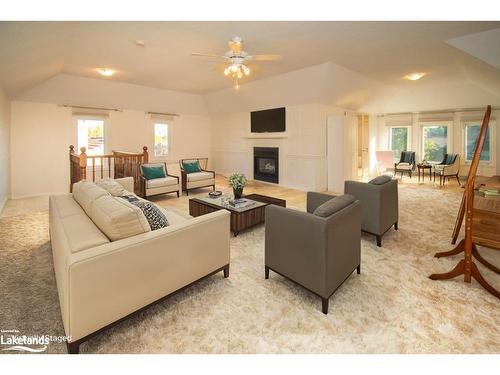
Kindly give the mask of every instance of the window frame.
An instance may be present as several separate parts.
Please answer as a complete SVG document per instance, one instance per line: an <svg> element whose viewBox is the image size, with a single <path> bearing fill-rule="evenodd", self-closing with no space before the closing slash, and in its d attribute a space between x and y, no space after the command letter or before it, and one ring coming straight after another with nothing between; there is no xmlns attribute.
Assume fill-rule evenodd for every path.
<svg viewBox="0 0 500 375"><path fill-rule="evenodd" d="M391 125L389 126L388 127L388 149L393 152L395 151L393 150L392 149L392 129L399 128L406 128L407 130L407 150L405 151L411 151L411 136L412 126L410 125ZM399 161L399 158L396 160Z"/></svg>
<svg viewBox="0 0 500 375"><path fill-rule="evenodd" d="M95 115L78 115L73 117L74 128L75 136L75 143L78 150L76 150L79 155L80 152L78 134L78 120L94 120L103 122L103 127L104 145L103 154L106 155L108 150L108 144L107 121L107 117Z"/></svg>
<svg viewBox="0 0 500 375"><path fill-rule="evenodd" d="M491 167L496 167L496 146L497 148L496 139L496 123L495 119L490 119L489 126L488 126L490 133L489 142L490 140L490 160L480 160L480 165ZM461 121L462 135L462 140L461 140L463 155L463 164L470 165L472 160L467 160L467 148L466 127L470 125L482 125L482 118L476 119L467 119Z"/></svg>
<svg viewBox="0 0 500 375"><path fill-rule="evenodd" d="M424 128L428 127L437 126L443 126L447 127L447 148L446 153L448 154L453 152L453 121L449 120L439 120L435 121L419 121L420 131L420 143L419 147L421 154L419 159L424 160L425 153L424 148L425 143L424 140ZM442 160L437 161L428 161L429 163L434 164L438 164L442 162Z"/></svg>
<svg viewBox="0 0 500 375"><path fill-rule="evenodd" d="M172 127L170 123L166 120L158 119L151 119L152 128L152 151L153 149L152 155L155 160L168 160L172 152ZM155 143L156 129L156 124L167 125L167 140L168 144L167 149L167 155L159 155L161 156L156 155Z"/></svg>

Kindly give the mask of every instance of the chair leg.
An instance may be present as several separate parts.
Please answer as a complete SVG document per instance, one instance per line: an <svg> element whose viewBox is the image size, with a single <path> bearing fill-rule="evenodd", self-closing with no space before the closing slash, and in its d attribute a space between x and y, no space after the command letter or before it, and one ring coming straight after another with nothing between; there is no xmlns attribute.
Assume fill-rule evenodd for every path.
<svg viewBox="0 0 500 375"><path fill-rule="evenodd" d="M179 198L180 194L179 196L179 191L175 192L177 193L177 198Z"/></svg>
<svg viewBox="0 0 500 375"><path fill-rule="evenodd" d="M268 266L265 266L265 279L269 279L269 272L270 270Z"/></svg>
<svg viewBox="0 0 500 375"><path fill-rule="evenodd" d="M361 267L362 266L358 265L357 270L357 271L358 276L361 272Z"/></svg>
<svg viewBox="0 0 500 375"><path fill-rule="evenodd" d="M458 174L455 175L455 176L459 186L461 187L461 185Z"/></svg>
<svg viewBox="0 0 500 375"><path fill-rule="evenodd" d="M187 189L186 190L186 195L189 196L189 193Z"/></svg>
<svg viewBox="0 0 500 375"><path fill-rule="evenodd" d="M394 229L397 230L398 230L398 224L397 220L394 224Z"/></svg>
<svg viewBox="0 0 500 375"><path fill-rule="evenodd" d="M225 266L223 270L223 272L224 278L228 278L229 276L229 264Z"/></svg>
<svg viewBox="0 0 500 375"><path fill-rule="evenodd" d="M79 354L79 345L81 345L77 342L67 342L67 350L68 354Z"/></svg>
<svg viewBox="0 0 500 375"><path fill-rule="evenodd" d="M325 315L328 314L329 304L329 299L327 298L323 298L322 296L322 311Z"/></svg>
<svg viewBox="0 0 500 375"><path fill-rule="evenodd" d="M378 235L376 235L376 240L378 248L379 247L381 247L382 240L382 236Z"/></svg>
<svg viewBox="0 0 500 375"><path fill-rule="evenodd" d="M213 191L215 191L215 187L216 189L215 184L211 187L213 187Z"/></svg>

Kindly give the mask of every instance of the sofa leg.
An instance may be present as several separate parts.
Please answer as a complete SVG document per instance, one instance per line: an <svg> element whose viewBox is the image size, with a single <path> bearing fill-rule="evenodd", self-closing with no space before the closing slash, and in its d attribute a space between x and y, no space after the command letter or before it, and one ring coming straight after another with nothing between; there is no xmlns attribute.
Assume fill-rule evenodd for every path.
<svg viewBox="0 0 500 375"><path fill-rule="evenodd" d="M328 308L329 310L328 304L329 306L329 299L327 298L323 298L322 296L322 311L325 315L328 314Z"/></svg>
<svg viewBox="0 0 500 375"><path fill-rule="evenodd" d="M270 270L268 266L265 266L265 279L269 279L269 275L270 271L269 273Z"/></svg>
<svg viewBox="0 0 500 375"><path fill-rule="evenodd" d="M378 248L379 247L381 247L382 240L382 236L378 235L376 235L376 240Z"/></svg>
<svg viewBox="0 0 500 375"><path fill-rule="evenodd" d="M397 232L398 228L398 224L397 220L394 224L394 228Z"/></svg>
<svg viewBox="0 0 500 375"><path fill-rule="evenodd" d="M356 271L357 269L357 271L358 276L361 272L361 267L359 264L357 268Z"/></svg>
<svg viewBox="0 0 500 375"><path fill-rule="evenodd" d="M224 278L228 278L229 276L229 269L230 265L229 264L225 266L223 270L223 272Z"/></svg>
<svg viewBox="0 0 500 375"><path fill-rule="evenodd" d="M80 343L78 342L67 342L67 350L68 354L79 354L79 347Z"/></svg>

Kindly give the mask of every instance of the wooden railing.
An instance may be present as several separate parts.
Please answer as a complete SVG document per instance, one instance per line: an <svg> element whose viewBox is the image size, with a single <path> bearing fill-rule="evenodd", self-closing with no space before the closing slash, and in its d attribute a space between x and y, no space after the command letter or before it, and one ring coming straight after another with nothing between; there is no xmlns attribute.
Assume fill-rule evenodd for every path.
<svg viewBox="0 0 500 375"><path fill-rule="evenodd" d="M73 145L69 145L70 167L70 193L72 190L73 184L82 180L86 180L94 182L104 178L111 178L134 177L135 193L142 196L140 180L140 164L147 163L149 159L148 148L144 145L142 153L138 153L119 151L113 151L112 154L98 155L87 155L85 146L80 149L80 154L76 154Z"/></svg>

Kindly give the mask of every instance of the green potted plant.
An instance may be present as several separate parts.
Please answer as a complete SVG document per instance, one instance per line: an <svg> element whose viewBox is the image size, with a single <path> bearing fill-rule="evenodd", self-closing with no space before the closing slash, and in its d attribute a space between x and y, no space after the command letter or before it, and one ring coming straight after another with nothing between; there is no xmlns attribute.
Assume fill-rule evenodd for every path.
<svg viewBox="0 0 500 375"><path fill-rule="evenodd" d="M243 192L243 188L247 185L247 180L244 174L237 173L233 173L229 178L228 181L229 181L229 185L233 188L234 198L237 199L241 198Z"/></svg>

